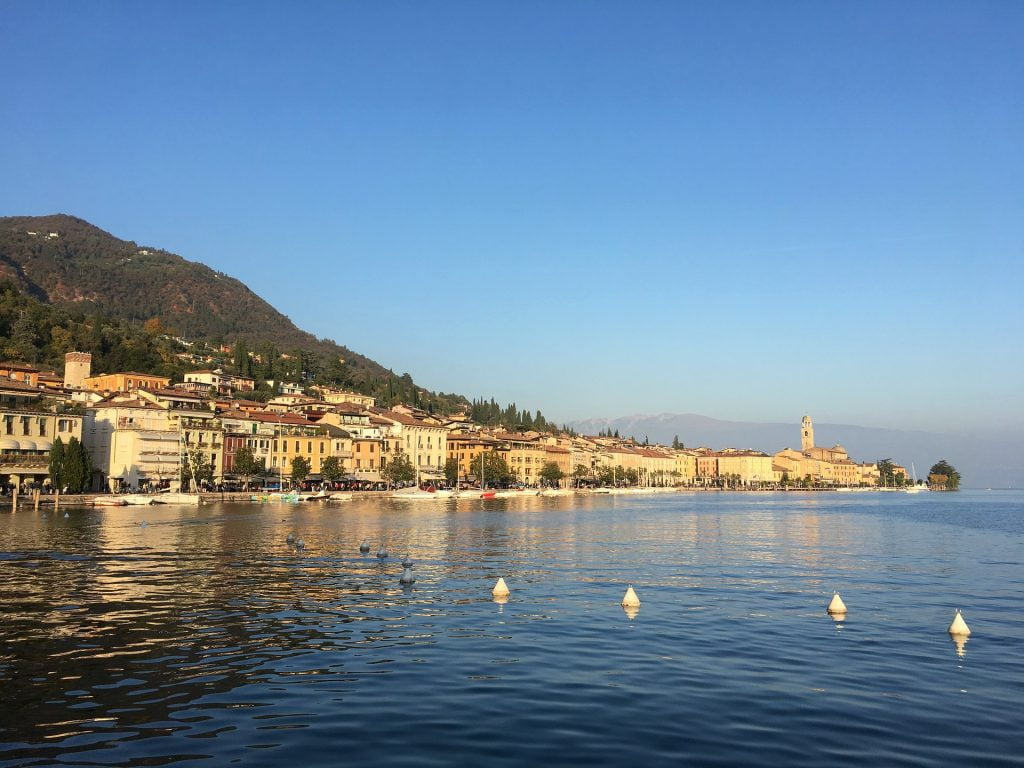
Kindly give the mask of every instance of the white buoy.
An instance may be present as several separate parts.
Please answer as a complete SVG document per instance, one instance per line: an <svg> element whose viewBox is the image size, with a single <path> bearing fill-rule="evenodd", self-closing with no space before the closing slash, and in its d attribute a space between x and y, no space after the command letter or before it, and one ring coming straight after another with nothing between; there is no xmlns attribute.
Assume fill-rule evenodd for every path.
<svg viewBox="0 0 1024 768"><path fill-rule="evenodd" d="M641 604L639 599L631 584L629 584L621 603L622 607L638 608Z"/></svg>
<svg viewBox="0 0 1024 768"><path fill-rule="evenodd" d="M404 569L411 569L414 564L409 555L407 554L403 560L401 564Z"/></svg>
<svg viewBox="0 0 1024 768"><path fill-rule="evenodd" d="M838 592L835 592L833 597L828 606L827 613L831 615L838 615L847 613L847 609Z"/></svg>
<svg viewBox="0 0 1024 768"><path fill-rule="evenodd" d="M381 559L385 559L389 556L386 547L383 545L381 545L376 554L377 557Z"/></svg>
<svg viewBox="0 0 1024 768"><path fill-rule="evenodd" d="M366 539L363 539L359 546L359 551L362 553L368 553L370 550L370 546Z"/></svg>
<svg viewBox="0 0 1024 768"><path fill-rule="evenodd" d="M405 585L412 585L416 580L413 574L412 569L407 567L403 572L400 578L400 584Z"/></svg>
<svg viewBox="0 0 1024 768"><path fill-rule="evenodd" d="M66 512L63 517L65 518L69 518L69 514Z"/></svg>
<svg viewBox="0 0 1024 768"><path fill-rule="evenodd" d="M503 577L499 577L492 591L492 595L499 597L504 596L506 597L511 593L505 582Z"/></svg>
<svg viewBox="0 0 1024 768"><path fill-rule="evenodd" d="M971 632L963 618L959 609L957 609L951 624L948 629L950 635L961 637L966 637L970 636Z"/></svg>

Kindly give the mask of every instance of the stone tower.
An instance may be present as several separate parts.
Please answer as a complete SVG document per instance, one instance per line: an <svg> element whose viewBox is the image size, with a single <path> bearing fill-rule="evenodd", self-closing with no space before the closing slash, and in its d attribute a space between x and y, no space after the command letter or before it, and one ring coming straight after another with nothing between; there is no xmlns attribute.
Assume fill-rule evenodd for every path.
<svg viewBox="0 0 1024 768"><path fill-rule="evenodd" d="M806 414L801 421L801 450L805 452L814 447L814 437L812 419Z"/></svg>
<svg viewBox="0 0 1024 768"><path fill-rule="evenodd" d="M84 380L91 375L91 354L82 352L70 352L65 355L64 387L69 388L76 388L81 389L84 385Z"/></svg>

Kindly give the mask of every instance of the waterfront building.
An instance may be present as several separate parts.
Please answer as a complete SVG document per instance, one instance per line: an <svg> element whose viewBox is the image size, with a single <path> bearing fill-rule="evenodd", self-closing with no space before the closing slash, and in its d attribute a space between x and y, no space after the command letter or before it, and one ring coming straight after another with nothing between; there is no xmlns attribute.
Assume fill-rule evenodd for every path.
<svg viewBox="0 0 1024 768"><path fill-rule="evenodd" d="M384 469L390 456L400 452L407 456L416 470L418 479L443 479L444 464L447 457L447 429L438 421L410 414L415 410L407 407L388 410L374 407L367 410L373 415L377 416L386 432L383 454L380 461L380 468Z"/></svg>
<svg viewBox="0 0 1024 768"><path fill-rule="evenodd" d="M456 460L458 464L458 474L461 481L468 481L469 477L477 474L473 462L484 452L492 452L496 450L498 442L492 438L479 432L457 432L448 434L446 441L447 458Z"/></svg>
<svg viewBox="0 0 1024 768"><path fill-rule="evenodd" d="M99 403L86 407L82 440L89 452L93 469L92 489L97 490L116 490L120 488L168 487L178 481L181 450L181 436L176 428L172 428L167 409L133 394L115 393Z"/></svg>
<svg viewBox="0 0 1024 768"><path fill-rule="evenodd" d="M719 477L729 477L745 486L766 484L775 482L775 475L773 471L773 458L762 452L747 450L723 450L715 454L717 461L717 469Z"/></svg>
<svg viewBox="0 0 1024 768"><path fill-rule="evenodd" d="M72 412L56 412L47 406L39 390L23 382L9 380L0 382L0 481L16 486L29 482L44 483L49 475L49 452L58 437L66 445L72 437L83 440L83 416Z"/></svg>
<svg viewBox="0 0 1024 768"><path fill-rule="evenodd" d="M500 456L504 459L516 482L531 486L539 482L539 474L546 459L545 445L538 443L535 438L521 433L497 432L493 435L498 444L496 448Z"/></svg>

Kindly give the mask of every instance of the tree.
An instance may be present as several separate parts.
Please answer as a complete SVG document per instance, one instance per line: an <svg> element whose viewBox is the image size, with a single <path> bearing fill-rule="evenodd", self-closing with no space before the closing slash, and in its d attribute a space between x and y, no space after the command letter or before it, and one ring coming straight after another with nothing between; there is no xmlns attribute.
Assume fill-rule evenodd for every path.
<svg viewBox="0 0 1024 768"><path fill-rule="evenodd" d="M417 476L416 470L408 456L403 452L399 451L383 468L380 473L382 478L391 485L397 485L415 481Z"/></svg>
<svg viewBox="0 0 1024 768"><path fill-rule="evenodd" d="M252 450L246 446L238 449L235 454L233 467L236 474L244 478L246 488L247 490L251 477L262 475L265 471L265 460L261 458L257 460Z"/></svg>
<svg viewBox="0 0 1024 768"><path fill-rule="evenodd" d="M546 462L543 466L539 474L540 478L548 485L555 485L565 477L564 473L555 462Z"/></svg>
<svg viewBox="0 0 1024 768"><path fill-rule="evenodd" d="M575 483L578 485L581 479L588 477L590 474L590 469L586 466L582 464L577 464L574 469L573 474Z"/></svg>
<svg viewBox="0 0 1024 768"><path fill-rule="evenodd" d="M91 479L91 464L88 452L82 443L75 437L71 437L64 451L64 457L61 474L65 485L69 488L69 492L76 493L81 492L87 488Z"/></svg>
<svg viewBox="0 0 1024 768"><path fill-rule="evenodd" d="M896 484L895 478L894 465L891 459L887 458L885 459L879 459L876 464L879 471L879 483L884 487L890 487Z"/></svg>
<svg viewBox="0 0 1024 768"><path fill-rule="evenodd" d="M453 458L448 458L445 463L444 468L445 479L449 485L453 485L457 483L459 474L459 463L457 459Z"/></svg>
<svg viewBox="0 0 1024 768"><path fill-rule="evenodd" d="M309 460L302 456L297 456L292 459L290 469L290 477L293 483L298 484L302 483L310 474L311 468Z"/></svg>
<svg viewBox="0 0 1024 768"><path fill-rule="evenodd" d="M197 488L203 484L208 484L212 483L214 471L210 460L200 451L191 451L187 447L182 459L180 478L182 488L191 487L193 479Z"/></svg>
<svg viewBox="0 0 1024 768"><path fill-rule="evenodd" d="M64 472L65 453L63 441L59 436L54 441L49 454L49 476L51 487L58 489L62 489L65 483Z"/></svg>
<svg viewBox="0 0 1024 768"><path fill-rule="evenodd" d="M672 446L673 449L678 450L682 449L684 446L679 440L678 435L675 435L673 439Z"/></svg>
<svg viewBox="0 0 1024 768"><path fill-rule="evenodd" d="M344 471L340 459L335 456L330 456L323 459L321 463L321 477L328 483L332 483L344 476Z"/></svg>
<svg viewBox="0 0 1024 768"><path fill-rule="evenodd" d="M499 486L507 485L514 477L505 460L496 451L484 451L471 462L471 472L481 479L482 485Z"/></svg>
<svg viewBox="0 0 1024 768"><path fill-rule="evenodd" d="M929 475L929 481L932 486L941 485L946 491L958 491L961 477L958 471L944 459L942 459L930 468Z"/></svg>

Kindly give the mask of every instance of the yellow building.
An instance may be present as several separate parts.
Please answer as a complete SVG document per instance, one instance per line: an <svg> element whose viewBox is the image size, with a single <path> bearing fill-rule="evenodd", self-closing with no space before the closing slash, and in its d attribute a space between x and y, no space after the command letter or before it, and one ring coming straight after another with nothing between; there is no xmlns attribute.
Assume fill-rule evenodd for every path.
<svg viewBox="0 0 1024 768"><path fill-rule="evenodd" d="M497 451L505 461L516 482L532 486L539 482L539 475L546 459L545 446L539 443L532 437L518 433L496 432L493 438L498 441Z"/></svg>
<svg viewBox="0 0 1024 768"><path fill-rule="evenodd" d="M745 486L774 483L773 458L762 452L725 450L717 453L717 468L719 476L729 478Z"/></svg>
<svg viewBox="0 0 1024 768"><path fill-rule="evenodd" d="M674 468L676 473L675 480L676 484L687 486L691 485L696 481L697 475L697 454L693 451L680 449L674 452Z"/></svg>

